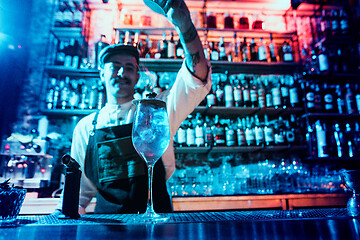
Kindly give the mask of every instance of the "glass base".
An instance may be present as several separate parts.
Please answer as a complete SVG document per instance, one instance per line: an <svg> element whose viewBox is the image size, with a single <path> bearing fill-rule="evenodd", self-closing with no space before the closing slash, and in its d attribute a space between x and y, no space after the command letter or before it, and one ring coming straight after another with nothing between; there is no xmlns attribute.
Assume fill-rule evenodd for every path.
<svg viewBox="0 0 360 240"><path fill-rule="evenodd" d="M164 215L166 214L158 214L154 212L147 212L143 214L139 214L134 217L133 220L134 223L160 223L168 221L170 218L171 217Z"/></svg>

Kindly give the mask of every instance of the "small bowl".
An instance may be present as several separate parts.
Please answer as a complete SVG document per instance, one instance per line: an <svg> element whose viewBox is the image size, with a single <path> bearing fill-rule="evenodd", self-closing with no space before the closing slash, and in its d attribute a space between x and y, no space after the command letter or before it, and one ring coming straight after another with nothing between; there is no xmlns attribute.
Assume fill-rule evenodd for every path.
<svg viewBox="0 0 360 240"><path fill-rule="evenodd" d="M24 200L27 191L26 189L18 188L7 188L3 189L0 189L0 224L3 223L9 223L16 220L17 216L18 216Z"/></svg>

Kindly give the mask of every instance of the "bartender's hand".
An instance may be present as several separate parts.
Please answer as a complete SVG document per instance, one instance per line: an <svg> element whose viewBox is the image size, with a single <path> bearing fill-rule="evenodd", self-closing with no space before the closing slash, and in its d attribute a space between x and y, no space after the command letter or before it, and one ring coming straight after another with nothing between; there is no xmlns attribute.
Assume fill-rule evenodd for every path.
<svg viewBox="0 0 360 240"><path fill-rule="evenodd" d="M84 207L79 206L78 212L80 215L84 215L87 214Z"/></svg>

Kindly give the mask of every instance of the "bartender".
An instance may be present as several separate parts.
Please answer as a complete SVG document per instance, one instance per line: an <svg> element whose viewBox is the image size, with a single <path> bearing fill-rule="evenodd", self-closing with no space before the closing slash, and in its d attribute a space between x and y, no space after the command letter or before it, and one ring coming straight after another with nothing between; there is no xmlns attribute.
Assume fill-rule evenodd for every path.
<svg viewBox="0 0 360 240"><path fill-rule="evenodd" d="M107 100L106 105L99 111L89 115L80 120L74 130L70 156L79 163L82 172L79 201L79 214L86 214L86 209L93 197L96 197L95 213L143 213L146 209L148 194L148 183L146 163L139 156L132 145L131 140L132 121L135 107L132 103L135 86L139 79L139 51L131 45L110 45L101 51L99 58L100 64L100 77L105 85ZM183 0L170 0L158 3L155 1L148 4L151 9L166 16L169 21L174 25L185 52L185 58L172 87L156 97L166 101L170 124L170 142L169 146L161 158L156 163L154 168L153 199L155 212L172 212L172 202L167 190L166 182L171 176L175 169L175 158L173 148L173 137L184 120L205 97L211 88L211 68L209 62L205 59L203 48L195 27L192 22L188 8ZM61 210L61 200L56 209Z"/></svg>

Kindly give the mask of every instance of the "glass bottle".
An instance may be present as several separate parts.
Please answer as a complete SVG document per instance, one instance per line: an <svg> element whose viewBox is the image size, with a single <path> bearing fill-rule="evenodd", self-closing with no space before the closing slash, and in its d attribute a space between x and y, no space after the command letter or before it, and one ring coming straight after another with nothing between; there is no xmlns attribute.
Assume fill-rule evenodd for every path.
<svg viewBox="0 0 360 240"><path fill-rule="evenodd" d="M268 117L266 113L264 116L264 138L266 146L274 145L275 144L274 135L274 129L270 123L269 125Z"/></svg>
<svg viewBox="0 0 360 240"><path fill-rule="evenodd" d="M195 143L197 147L201 147L205 146L205 134L203 124L204 126L203 120L202 122L202 117L200 113L198 113L196 114L195 129Z"/></svg>
<svg viewBox="0 0 360 240"><path fill-rule="evenodd" d="M227 71L225 72L226 76L226 80L225 82L224 91L225 107L233 107L234 105L233 91L233 87L230 81L229 72Z"/></svg>
<svg viewBox="0 0 360 240"><path fill-rule="evenodd" d="M238 117L237 120L238 125L237 126L237 140L238 146L247 146L247 143L245 133L245 119L242 119Z"/></svg>
<svg viewBox="0 0 360 240"><path fill-rule="evenodd" d="M253 61L258 61L258 55L257 44L255 42L254 38L251 39L250 48L250 60Z"/></svg>
<svg viewBox="0 0 360 240"><path fill-rule="evenodd" d="M174 38L174 34L172 31L171 34L170 39L168 43L167 54L167 58L173 59L174 57L175 59L175 52L176 48Z"/></svg>
<svg viewBox="0 0 360 240"><path fill-rule="evenodd" d="M225 126L225 125L220 122L220 119L218 115L215 115L214 122L213 130L214 138L214 146L225 146L226 144Z"/></svg>
<svg viewBox="0 0 360 240"><path fill-rule="evenodd" d="M206 147L210 147L214 145L214 141L213 132L212 125L213 127L212 120L211 122L209 116L205 116L205 119L203 127L205 136L204 140L206 141L204 143Z"/></svg>
<svg viewBox="0 0 360 240"><path fill-rule="evenodd" d="M237 76L234 82L233 92L234 98L233 96L234 102L235 107L242 107L244 106L243 99L242 90L239 79L238 80Z"/></svg>
<svg viewBox="0 0 360 240"><path fill-rule="evenodd" d="M323 86L323 108L325 112L334 112L335 110L335 101L334 103L335 98L334 94L336 94L332 91L333 90L329 88L327 83L324 83Z"/></svg>
<svg viewBox="0 0 360 240"><path fill-rule="evenodd" d="M246 37L244 37L244 39L241 45L241 51L242 61L245 62L246 62L250 61L250 52L248 44L246 40Z"/></svg>
<svg viewBox="0 0 360 240"><path fill-rule="evenodd" d="M226 61L228 60L226 53L225 43L224 42L224 38L222 37L220 37L219 45L218 46L219 56L219 60Z"/></svg>
<svg viewBox="0 0 360 240"><path fill-rule="evenodd" d="M267 56L268 56L266 44L264 42L263 38L260 38L260 41L258 49L258 60L261 61L266 62L267 60Z"/></svg>
<svg viewBox="0 0 360 240"><path fill-rule="evenodd" d="M264 130L262 126L261 127L260 122L258 116L259 115L255 115L255 125L254 130L255 138L255 142L257 146L260 146L264 144Z"/></svg>
<svg viewBox="0 0 360 240"><path fill-rule="evenodd" d="M232 120L228 119L226 120L227 124L225 126L226 142L226 146L232 147L230 146L236 146L237 144L236 127L236 126Z"/></svg>
<svg viewBox="0 0 360 240"><path fill-rule="evenodd" d="M246 119L246 124L245 135L246 141L248 146L254 146L256 143L255 139L255 135L253 127L254 117L249 118L249 116L247 116Z"/></svg>

